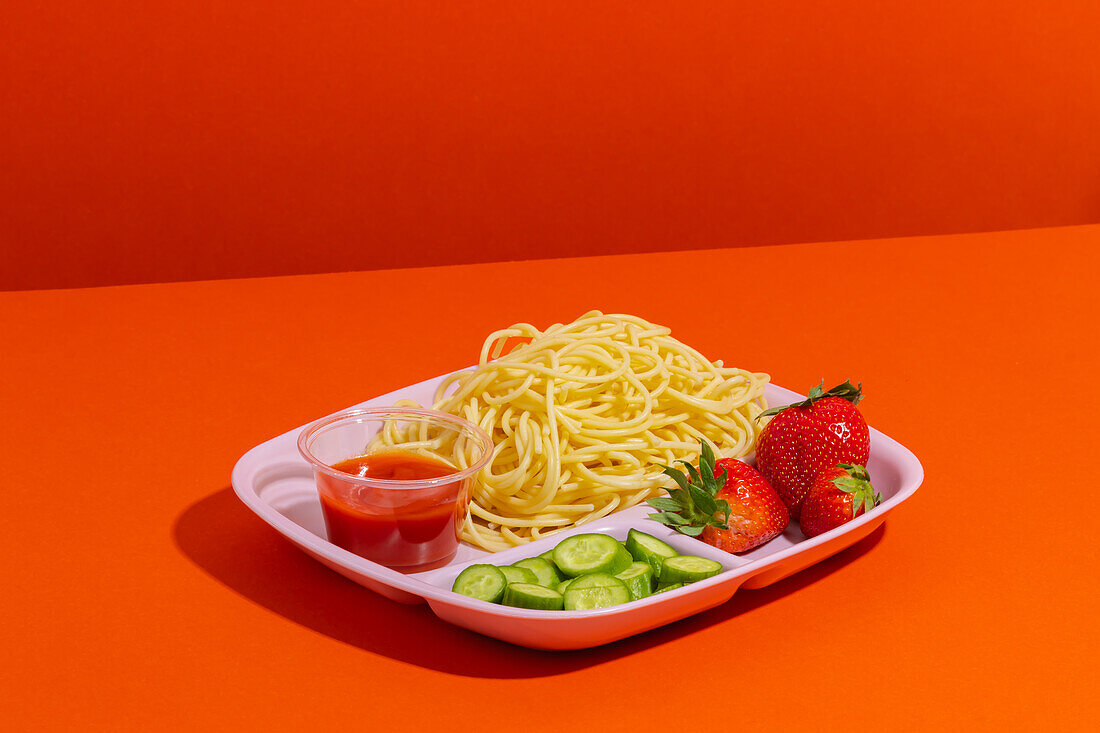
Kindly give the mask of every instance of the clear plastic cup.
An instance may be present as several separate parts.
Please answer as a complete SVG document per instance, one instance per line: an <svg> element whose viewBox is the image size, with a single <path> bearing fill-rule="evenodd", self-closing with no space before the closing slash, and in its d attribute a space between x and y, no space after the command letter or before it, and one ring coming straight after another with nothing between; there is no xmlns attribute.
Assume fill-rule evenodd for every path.
<svg viewBox="0 0 1100 733"><path fill-rule="evenodd" d="M298 438L298 451L312 465L330 542L370 560L403 572L414 572L444 565L455 555L466 515L471 483L476 473L487 464L493 451L490 437L472 423L445 413L420 408L386 407L353 409L325 418L305 428Z"/></svg>

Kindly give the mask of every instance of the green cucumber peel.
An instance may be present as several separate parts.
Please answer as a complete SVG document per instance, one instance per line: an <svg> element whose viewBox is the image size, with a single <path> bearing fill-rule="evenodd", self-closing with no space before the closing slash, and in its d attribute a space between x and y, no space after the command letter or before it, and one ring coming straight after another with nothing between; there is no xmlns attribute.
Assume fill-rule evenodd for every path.
<svg viewBox="0 0 1100 733"><path fill-rule="evenodd" d="M503 573L506 579L507 583L532 583L537 584L538 580L534 572L530 569L513 565L507 566L499 566L499 570Z"/></svg>
<svg viewBox="0 0 1100 733"><path fill-rule="evenodd" d="M452 591L472 598L498 604L502 598L508 584L506 577L496 566L485 564L474 564L464 569L456 578L452 586Z"/></svg>
<svg viewBox="0 0 1100 733"><path fill-rule="evenodd" d="M552 562L540 556L537 556L520 560L513 564L513 567L525 568L533 572L539 585L550 587L564 579L557 567Z"/></svg>

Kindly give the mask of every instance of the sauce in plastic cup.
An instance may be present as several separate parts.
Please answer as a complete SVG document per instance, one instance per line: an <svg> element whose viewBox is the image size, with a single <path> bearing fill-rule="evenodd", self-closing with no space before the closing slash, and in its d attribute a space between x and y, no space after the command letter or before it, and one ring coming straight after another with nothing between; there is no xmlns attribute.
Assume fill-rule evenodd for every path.
<svg viewBox="0 0 1100 733"><path fill-rule="evenodd" d="M312 466L330 542L370 560L402 572L417 572L446 564L456 554L475 474L488 463L492 453L492 439L473 424L448 414L420 408L385 407L353 409L325 418L305 428L298 438L298 450Z"/></svg>

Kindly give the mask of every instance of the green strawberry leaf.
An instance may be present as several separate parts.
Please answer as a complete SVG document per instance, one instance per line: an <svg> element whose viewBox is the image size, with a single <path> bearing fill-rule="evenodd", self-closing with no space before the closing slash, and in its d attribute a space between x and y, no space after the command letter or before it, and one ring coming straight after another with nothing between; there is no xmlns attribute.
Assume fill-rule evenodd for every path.
<svg viewBox="0 0 1100 733"><path fill-rule="evenodd" d="M690 496L685 489L677 488L668 490L669 496L679 504L680 508L682 508L690 505Z"/></svg>
<svg viewBox="0 0 1100 733"><path fill-rule="evenodd" d="M668 466L662 466L662 473L671 477L682 490L686 491L689 485L689 481L683 472Z"/></svg>
<svg viewBox="0 0 1100 733"><path fill-rule="evenodd" d="M838 467L848 473L831 479L832 483L841 491L852 495L852 513L853 519L857 514L869 512L882 501L881 495L876 492L871 484L869 474L864 466L856 464L838 464Z"/></svg>
<svg viewBox="0 0 1100 733"><path fill-rule="evenodd" d="M854 385L849 380L842 384L838 385L826 391L822 390L824 382L810 389L806 400L766 410L758 414L754 419L758 419L775 415L790 407L808 408L812 406L814 402L827 397L838 397L849 401L855 406L863 399L862 390L862 384Z"/></svg>
<svg viewBox="0 0 1100 733"><path fill-rule="evenodd" d="M831 480L837 488L846 493L852 493L856 491L860 488L862 482L852 478L846 477L842 477Z"/></svg>
<svg viewBox="0 0 1100 733"><path fill-rule="evenodd" d="M649 499L646 502L651 506L662 511L675 512L680 511L683 507L682 503L677 501L672 498L660 497Z"/></svg>
<svg viewBox="0 0 1100 733"><path fill-rule="evenodd" d="M862 384L854 385L848 379L846 382L831 389L825 396L833 396L842 398L852 402L853 405L857 405L865 397L862 393Z"/></svg>
<svg viewBox="0 0 1100 733"><path fill-rule="evenodd" d="M677 514L661 513L654 513L647 516L651 519L668 526L676 527L677 526L673 518L684 519Z"/></svg>
<svg viewBox="0 0 1100 733"><path fill-rule="evenodd" d="M869 474L864 466L857 464L842 464L837 464L838 467L843 469L848 472L851 477L858 480L867 481L871 480Z"/></svg>
<svg viewBox="0 0 1100 733"><path fill-rule="evenodd" d="M719 476L715 478L714 471L716 461L713 447L703 441L700 452L700 465L698 469L687 461L679 461L685 466L685 472L670 466L662 466L662 472L674 480L676 486L668 491L668 497L658 497L647 500L647 504L660 511L648 516L654 520L692 537L698 536L707 525L728 530L728 519L731 509L727 501L717 499L717 494L728 478L728 471L723 467Z"/></svg>
<svg viewBox="0 0 1100 733"><path fill-rule="evenodd" d="M717 510L717 508L714 497L704 489L693 485L690 485L689 490L691 497L699 511L707 515L713 515Z"/></svg>
<svg viewBox="0 0 1100 733"><path fill-rule="evenodd" d="M720 474L712 479L714 489L712 490L714 494L724 486L728 478L728 473L727 468L723 467Z"/></svg>
<svg viewBox="0 0 1100 733"><path fill-rule="evenodd" d="M699 472L701 475L710 477L714 475L715 461L715 455L710 445L707 441L703 441L701 446L700 467Z"/></svg>
<svg viewBox="0 0 1100 733"><path fill-rule="evenodd" d="M690 462L683 460L679 460L680 463L684 464L690 482L697 484L700 482L700 475L697 469Z"/></svg>

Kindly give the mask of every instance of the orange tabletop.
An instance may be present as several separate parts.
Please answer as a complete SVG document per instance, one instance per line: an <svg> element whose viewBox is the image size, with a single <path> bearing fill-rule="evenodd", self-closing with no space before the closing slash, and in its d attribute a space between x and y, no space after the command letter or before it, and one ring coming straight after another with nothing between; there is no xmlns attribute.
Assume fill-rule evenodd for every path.
<svg viewBox="0 0 1100 733"><path fill-rule="evenodd" d="M642 730L893 729L1094 729L1098 726L1097 543L1072 513L1091 515L1096 466L1100 225L971 235L616 256L278 278L0 294L5 519L0 537L5 592L1 610L4 716L19 729ZM711 358L770 374L776 383L802 392L820 381L863 380L868 422L912 449L925 465L926 483L880 530L847 551L767 589L741 592L715 610L605 647L557 654L515 647L445 624L425 606L401 606L365 590L306 557L245 508L229 488L229 469L248 448L324 414L475 361L483 337L503 324L570 320L591 308L633 313L663 324Z"/></svg>

